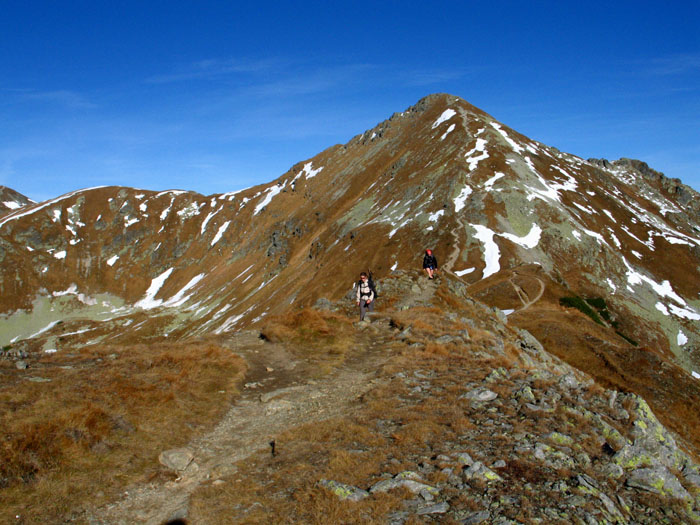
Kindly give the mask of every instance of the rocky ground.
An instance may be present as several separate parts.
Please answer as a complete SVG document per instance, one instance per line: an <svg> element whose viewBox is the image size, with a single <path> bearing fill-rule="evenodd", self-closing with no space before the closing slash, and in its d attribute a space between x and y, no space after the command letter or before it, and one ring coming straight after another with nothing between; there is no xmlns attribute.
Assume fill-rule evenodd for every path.
<svg viewBox="0 0 700 525"><path fill-rule="evenodd" d="M592 379L547 353L529 333L508 327L505 316L470 299L459 281L448 277L433 283L415 275L403 274L382 283L381 306L368 322L354 324L362 342L342 368L319 378L289 350L289 344L263 341L256 332L241 333L228 341L231 348L252 363L244 394L213 432L160 459L179 476L174 480L130 488L119 501L85 515L87 523L159 523L177 518L197 523L496 523L688 523L700 521L700 470L639 396L600 388ZM319 308L342 310L345 306L321 301Z"/></svg>

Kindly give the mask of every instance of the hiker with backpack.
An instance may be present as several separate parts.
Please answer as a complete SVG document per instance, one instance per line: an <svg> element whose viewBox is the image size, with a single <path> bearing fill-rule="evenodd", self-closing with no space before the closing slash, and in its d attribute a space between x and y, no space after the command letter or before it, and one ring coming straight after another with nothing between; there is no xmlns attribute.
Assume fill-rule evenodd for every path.
<svg viewBox="0 0 700 525"><path fill-rule="evenodd" d="M372 278L365 272L361 272L360 279L356 285L356 302L360 309L360 321L364 320L367 311L373 312L374 308L374 301L376 297L375 287Z"/></svg>
<svg viewBox="0 0 700 525"><path fill-rule="evenodd" d="M427 272L428 278L432 280L437 272L438 264L436 259L431 249L426 249L423 261L423 269Z"/></svg>

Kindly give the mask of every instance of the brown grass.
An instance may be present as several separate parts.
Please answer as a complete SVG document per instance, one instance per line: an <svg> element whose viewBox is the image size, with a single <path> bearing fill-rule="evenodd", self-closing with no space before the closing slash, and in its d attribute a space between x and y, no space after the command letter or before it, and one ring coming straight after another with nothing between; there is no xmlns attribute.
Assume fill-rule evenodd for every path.
<svg viewBox="0 0 700 525"><path fill-rule="evenodd" d="M261 330L261 336L270 341L287 345L292 353L298 357L316 362L319 372L324 375L343 363L347 354L357 342L353 322L349 317L336 313L308 308L278 316L272 316L267 319Z"/></svg>
<svg viewBox="0 0 700 525"><path fill-rule="evenodd" d="M2 440L0 444L0 496L5 510L30 522L62 522L85 504L101 502L113 496L127 484L154 476L168 475L159 466L157 458L160 451L184 444L197 432L206 428L219 418L237 392L236 384L242 377L245 366L240 358L217 346L193 343L90 348L66 358L59 354L44 358L30 374L51 380L43 383L27 382L25 371L16 371L13 378L0 388L0 424ZM97 485L101 491L92 493Z"/></svg>

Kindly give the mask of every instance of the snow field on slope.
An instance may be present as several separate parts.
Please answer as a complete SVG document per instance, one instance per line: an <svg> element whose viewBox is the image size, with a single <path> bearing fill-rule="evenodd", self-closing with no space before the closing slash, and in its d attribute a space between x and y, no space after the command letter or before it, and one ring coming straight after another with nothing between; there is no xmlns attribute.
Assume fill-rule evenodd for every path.
<svg viewBox="0 0 700 525"><path fill-rule="evenodd" d="M455 124L451 124L445 133L442 135L440 140L443 141L447 136L450 133L455 129Z"/></svg>
<svg viewBox="0 0 700 525"><path fill-rule="evenodd" d="M466 185L465 186L460 192L460 193L454 200L455 213L457 213L466 206L466 200L473 190L470 186Z"/></svg>
<svg viewBox="0 0 700 525"><path fill-rule="evenodd" d="M509 233L498 233L485 226L476 224L469 224L476 232L475 237L484 244L484 255L485 267L483 273L482 279L494 274L500 270L500 249L494 240L494 236L499 236L504 238L527 249L533 249L538 245L541 237L542 230L539 225L533 223L529 233L522 237L517 236ZM471 268L453 273L461 277L461 276L471 272L475 269Z"/></svg>
<svg viewBox="0 0 700 525"><path fill-rule="evenodd" d="M435 129L437 127L442 123L445 122L450 119L454 116L456 115L456 111L452 109L447 109L443 111L443 112L433 124L431 129Z"/></svg>
<svg viewBox="0 0 700 525"><path fill-rule="evenodd" d="M144 309L151 309L159 306L164 302L161 300L156 300L155 296L174 269L170 268L152 280L151 284L147 290L144 298L135 303L134 306Z"/></svg>
<svg viewBox="0 0 700 525"><path fill-rule="evenodd" d="M78 190L65 194L59 197L45 202L29 210L13 213L2 219L0 219L0 227L1 227L8 222L15 220L21 217L29 215L60 202L80 193L102 188L107 186L97 186L94 187Z"/></svg>
<svg viewBox="0 0 700 525"><path fill-rule="evenodd" d="M480 162L485 159L489 158L489 154L485 149L487 142L485 139L477 138L474 148L465 154L465 158L469 166L468 165L470 173L475 170ZM475 154L480 153L479 156Z"/></svg>
<svg viewBox="0 0 700 525"><path fill-rule="evenodd" d="M228 228L231 222L232 221L227 221L221 225L215 236L212 240L210 244L210 246L214 246L222 237Z"/></svg>

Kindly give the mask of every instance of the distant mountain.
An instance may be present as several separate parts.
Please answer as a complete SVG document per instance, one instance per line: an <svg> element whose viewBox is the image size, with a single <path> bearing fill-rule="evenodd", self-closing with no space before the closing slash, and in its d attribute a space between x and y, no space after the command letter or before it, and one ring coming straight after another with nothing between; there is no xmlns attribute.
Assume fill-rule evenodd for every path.
<svg viewBox="0 0 700 525"><path fill-rule="evenodd" d="M361 268L372 267L381 278L396 268L418 268L423 248L433 247L444 266L478 289L521 264L538 264L545 280L570 295L604 298L616 317L619 332L641 344L672 353L688 368L699 339L696 320L700 319L700 200L694 190L635 161L587 161L524 137L458 97L434 94L368 131L296 165L276 181L234 193L206 196L184 191L156 192L114 187L79 190L45 202L15 210L0 219L2 265L0 310L21 315L38 302L70 302L82 318L109 319L114 328L149 313L138 332L179 337L242 328L272 313L312 303L320 296L343 296ZM43 326L7 321L1 331L5 342L26 338L57 320L46 317ZM518 294L490 292L485 297L506 310L519 306ZM109 329L104 338L122 337L129 331ZM64 322L76 313L60 313Z"/></svg>
<svg viewBox="0 0 700 525"><path fill-rule="evenodd" d="M0 186L0 215L1 215L9 211L15 210L27 205L34 203L34 201L12 189L4 186Z"/></svg>
<svg viewBox="0 0 700 525"><path fill-rule="evenodd" d="M241 191L207 196L180 190L157 192L121 187L88 188L11 211L0 218L0 312L0 344L36 350L91 343L184 338L229 332L254 325L269 315L314 304L320 298L340 299L350 290L360 270L371 268L380 280L396 270L420 269L423 249L434 248L442 269L468 285L472 296L507 313L509 323L531 331L552 352L582 368L596 368L599 380L627 384L624 374L632 356L653 355L691 372L700 370L700 202L696 191L636 160L585 160L529 139L456 96L433 94L349 141L299 163L275 181Z"/></svg>
<svg viewBox="0 0 700 525"><path fill-rule="evenodd" d="M0 215L0 346L2 353L24 358L97 344L124 345L221 336L260 325L271 315L346 299L361 270L372 269L380 287L379 308L402 308L387 291L402 281L412 290L426 247L435 250L442 273L434 294L447 290L467 301L485 303L502 323L492 328L495 333L526 330L549 352L592 376L603 387L642 395L696 457L700 452L697 383L700 370L700 198L696 191L636 160L582 159L528 138L456 96L436 93L348 141L300 162L275 181L236 192L206 196L182 190L156 192L124 187L101 187L78 190L41 203L3 195L11 209ZM444 316L466 316L465 312L445 311Z"/></svg>

